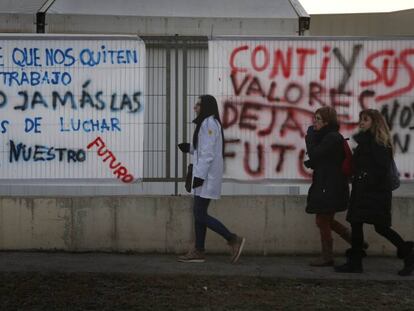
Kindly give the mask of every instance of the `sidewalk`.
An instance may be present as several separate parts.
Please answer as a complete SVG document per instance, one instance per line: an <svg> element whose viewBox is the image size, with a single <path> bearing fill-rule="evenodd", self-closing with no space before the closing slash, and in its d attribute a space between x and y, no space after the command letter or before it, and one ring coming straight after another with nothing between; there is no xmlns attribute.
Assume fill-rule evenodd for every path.
<svg viewBox="0 0 414 311"><path fill-rule="evenodd" d="M181 275L185 274L194 275L237 276L244 276L274 278L305 279L348 279L371 280L406 280L414 281L414 275L407 277L399 277L396 272L402 267L402 261L395 258L385 257L369 257L364 260L364 274L347 274L335 273L331 267L317 268L307 265L312 257L306 256L241 256L239 263L233 265L229 263L229 256L219 255L207 255L206 263L180 263L176 261L174 255L154 254L136 254L92 253L56 253L34 252L0 252L0 272L35 272L50 273L56 272L71 273L75 272L88 273L125 273L143 275ZM338 264L343 262L344 258L339 257L335 260Z"/></svg>

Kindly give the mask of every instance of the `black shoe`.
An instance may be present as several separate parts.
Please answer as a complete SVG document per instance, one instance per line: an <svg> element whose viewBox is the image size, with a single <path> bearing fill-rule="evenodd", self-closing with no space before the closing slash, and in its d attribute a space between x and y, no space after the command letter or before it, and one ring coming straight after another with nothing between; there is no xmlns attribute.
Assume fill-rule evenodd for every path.
<svg viewBox="0 0 414 311"><path fill-rule="evenodd" d="M414 246L414 242L410 241L406 241L398 250L397 248L397 257L401 259L405 259L407 257L412 253Z"/></svg>
<svg viewBox="0 0 414 311"><path fill-rule="evenodd" d="M345 255L348 259L352 258L358 261L363 260L361 259L367 257L367 253L363 250L355 250L351 248L350 248L346 250ZM369 248L369 245L368 246Z"/></svg>
<svg viewBox="0 0 414 311"><path fill-rule="evenodd" d="M413 253L404 259L404 268L397 273L401 276L409 276L414 270L414 255Z"/></svg>
<svg viewBox="0 0 414 311"><path fill-rule="evenodd" d="M334 268L336 272L341 273L362 273L363 271L362 264L358 265L359 264L352 264L349 262L346 263L340 266L337 266Z"/></svg>

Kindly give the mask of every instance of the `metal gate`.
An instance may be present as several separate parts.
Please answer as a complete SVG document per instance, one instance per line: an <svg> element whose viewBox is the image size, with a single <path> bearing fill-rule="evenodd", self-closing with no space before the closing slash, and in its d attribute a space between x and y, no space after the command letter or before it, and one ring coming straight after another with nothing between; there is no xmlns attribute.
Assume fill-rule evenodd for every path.
<svg viewBox="0 0 414 311"><path fill-rule="evenodd" d="M173 182L175 195L179 192L179 182L183 181L188 160L177 148L177 144L181 142L190 142L192 129L191 122L195 116L192 107L198 96L204 94L207 88L208 44L207 37L176 37L142 37L146 44L147 56L147 77L144 152L144 182Z"/></svg>

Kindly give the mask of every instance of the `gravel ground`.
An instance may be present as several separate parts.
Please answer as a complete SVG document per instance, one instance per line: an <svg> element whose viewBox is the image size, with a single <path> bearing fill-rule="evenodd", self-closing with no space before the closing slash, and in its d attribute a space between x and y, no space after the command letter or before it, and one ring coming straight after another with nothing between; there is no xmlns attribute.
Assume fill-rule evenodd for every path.
<svg viewBox="0 0 414 311"><path fill-rule="evenodd" d="M294 279L226 276L156 275L143 275L118 273L0 272L0 310L143 310L256 310L414 310L414 281L333 280Z"/></svg>

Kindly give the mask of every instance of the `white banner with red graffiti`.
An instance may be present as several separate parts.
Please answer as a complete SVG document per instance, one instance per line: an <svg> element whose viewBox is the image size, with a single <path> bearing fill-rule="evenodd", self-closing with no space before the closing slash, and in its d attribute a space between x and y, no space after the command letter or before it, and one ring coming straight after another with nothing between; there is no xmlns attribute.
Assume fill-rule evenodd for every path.
<svg viewBox="0 0 414 311"><path fill-rule="evenodd" d="M145 86L145 45L138 37L72 36L13 36L1 35L0 47L0 135L1 139L0 156L0 179L51 180L62 179L63 183L73 180L109 181L128 183L141 179L143 174L144 109L143 94Z"/></svg>
<svg viewBox="0 0 414 311"><path fill-rule="evenodd" d="M235 39L217 39L209 42L209 92L218 99L225 135L225 177L242 180L283 179L308 179L311 173L302 165L306 156L304 138L308 126L312 124L313 111L323 106L332 106L337 110L341 125L341 133L346 137L351 137L358 129L357 123L360 110L364 108L375 108L380 110L385 117L391 128L396 151L396 160L402 179L410 180L414 179L413 143L411 139L414 129L414 40L357 40L341 39L323 40L316 38L303 38L299 39L275 39L257 40Z"/></svg>

